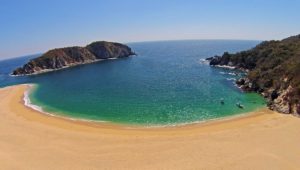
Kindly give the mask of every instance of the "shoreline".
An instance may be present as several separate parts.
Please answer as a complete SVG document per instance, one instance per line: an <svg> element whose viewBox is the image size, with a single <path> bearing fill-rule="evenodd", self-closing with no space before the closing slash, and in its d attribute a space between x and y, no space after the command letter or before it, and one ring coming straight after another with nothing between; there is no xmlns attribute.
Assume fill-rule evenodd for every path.
<svg viewBox="0 0 300 170"><path fill-rule="evenodd" d="M124 57L119 57L103 59L90 60L82 63L72 63L67 66L64 66L60 68L50 69L46 69L32 73L28 74L13 75L15 74L11 73L8 75L14 77L31 76L38 75L47 73L52 72L63 70L70 68L74 68L73 67L85 65L92 64L105 61L114 60L125 58L128 58L135 55L130 55L132 56Z"/></svg>
<svg viewBox="0 0 300 170"><path fill-rule="evenodd" d="M158 128L133 128L103 123L94 123L69 120L46 115L24 106L23 95L29 86L23 85L0 88L0 138L0 150L1 168L6 169L130 169L226 169L230 170L239 169L298 169L300 165L300 154L298 150L300 138L300 119L290 115L284 115L265 109L261 109L249 115L240 118L174 127Z"/></svg>
<svg viewBox="0 0 300 170"><path fill-rule="evenodd" d="M112 122L108 121L84 119L85 118L75 118L48 112L44 111L42 107L37 105L32 104L30 99L29 96L31 92L35 88L36 84L20 84L28 87L25 88L27 88L24 92L23 100L26 107L46 116L56 117L57 118L69 121L73 121L75 123L83 123L102 124L106 124L115 126L120 127L136 129L151 129L172 128L188 126L197 125L203 125L220 122L227 121L229 121L242 118L250 117L256 115L259 111L264 109L268 109L267 107L263 107L255 109L254 111L239 113L234 115L230 115L216 118L205 120L201 120L192 122L180 123L173 124L159 125L150 125L146 126L142 125L126 124Z"/></svg>
<svg viewBox="0 0 300 170"><path fill-rule="evenodd" d="M39 71L33 73L27 74L13 75L15 74L11 73L8 75L14 77L29 76L33 76L36 75L43 74L47 73L52 72L63 70L74 67L88 64L91 64L107 60L116 59L120 59L118 58L110 58L106 59L101 59L91 60L81 63L72 63L67 66L64 66L60 68L50 69L46 69Z"/></svg>

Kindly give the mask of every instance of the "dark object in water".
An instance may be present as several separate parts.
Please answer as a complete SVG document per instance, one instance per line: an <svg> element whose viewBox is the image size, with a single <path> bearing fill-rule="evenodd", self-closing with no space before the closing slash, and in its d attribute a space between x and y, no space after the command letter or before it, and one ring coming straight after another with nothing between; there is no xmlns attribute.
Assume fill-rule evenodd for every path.
<svg viewBox="0 0 300 170"><path fill-rule="evenodd" d="M221 98L220 101L220 102L223 106L225 103L223 98Z"/></svg>
<svg viewBox="0 0 300 170"><path fill-rule="evenodd" d="M241 103L237 102L239 103L235 103L237 104L235 105L241 109L244 109L244 107Z"/></svg>

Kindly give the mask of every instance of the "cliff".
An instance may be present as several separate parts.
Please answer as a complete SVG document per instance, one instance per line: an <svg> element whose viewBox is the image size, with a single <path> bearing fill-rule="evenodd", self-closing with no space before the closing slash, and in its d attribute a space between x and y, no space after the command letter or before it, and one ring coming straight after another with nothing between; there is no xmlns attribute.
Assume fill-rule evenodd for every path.
<svg viewBox="0 0 300 170"><path fill-rule="evenodd" d="M290 113L300 115L300 103L299 105L300 97L300 35L291 37L278 41L266 41L261 43L252 49L232 54L226 52L221 56L213 57L206 59L210 61L210 65L215 66L229 66L246 71L247 75L236 82L243 90L257 92L263 95L268 101L268 105L270 109L278 111L282 113Z"/></svg>
<svg viewBox="0 0 300 170"><path fill-rule="evenodd" d="M135 55L133 51L128 46L118 43L107 42L103 41L98 41L100 42L95 42L90 44L85 47L71 47L54 49L47 52L41 56L37 58L31 60L26 64L22 67L18 68L13 71L12 75L27 75L36 74L44 72L56 70L76 65L90 63L98 61L102 59L118 58L127 57L132 56L130 55Z"/></svg>

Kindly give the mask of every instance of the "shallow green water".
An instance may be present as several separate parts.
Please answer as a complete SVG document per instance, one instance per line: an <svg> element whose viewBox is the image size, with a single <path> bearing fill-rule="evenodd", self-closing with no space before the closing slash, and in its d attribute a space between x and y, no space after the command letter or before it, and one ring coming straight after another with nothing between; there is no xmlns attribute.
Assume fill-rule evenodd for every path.
<svg viewBox="0 0 300 170"><path fill-rule="evenodd" d="M154 42L129 44L139 55L135 57L113 60L109 60L92 64L80 66L64 70L31 77L29 81L38 84L36 88L30 96L32 103L36 105L42 106L43 110L60 115L67 116L75 118L128 124L145 125L172 125L185 123L189 123L229 116L251 111L263 106L265 103L262 97L256 94L242 93L238 88L234 86L233 79L238 76L232 75L233 71L217 68L212 68L206 64L203 64L200 59L212 56L227 51L232 52L249 48L254 46L257 42L249 41L167 41L165 42ZM240 101L246 108L240 110L235 104ZM225 104L220 104L220 98L224 98Z"/></svg>

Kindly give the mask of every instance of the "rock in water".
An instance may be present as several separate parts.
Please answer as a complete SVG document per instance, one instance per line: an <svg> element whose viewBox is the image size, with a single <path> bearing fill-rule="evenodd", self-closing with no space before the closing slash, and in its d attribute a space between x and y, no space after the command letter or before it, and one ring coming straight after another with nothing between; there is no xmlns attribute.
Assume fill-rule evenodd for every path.
<svg viewBox="0 0 300 170"><path fill-rule="evenodd" d="M131 48L123 44L103 41L99 41L90 44L85 47L70 47L54 49L47 52L41 56L37 58L31 60L26 64L22 67L18 68L13 71L12 75L26 75L37 74L41 73L60 69L72 66L89 63L95 62L104 59L117 58L128 57L135 54L131 49Z"/></svg>
<svg viewBox="0 0 300 170"><path fill-rule="evenodd" d="M279 41L266 41L259 44L255 47L249 50L239 52L234 54L230 54L226 52L221 56L218 56L207 58L212 66L233 66L238 69L249 72L247 75L236 82L243 90L248 91L258 92L268 99L270 108L278 111L282 113L287 113L298 114L300 117L300 35L296 35Z"/></svg>

